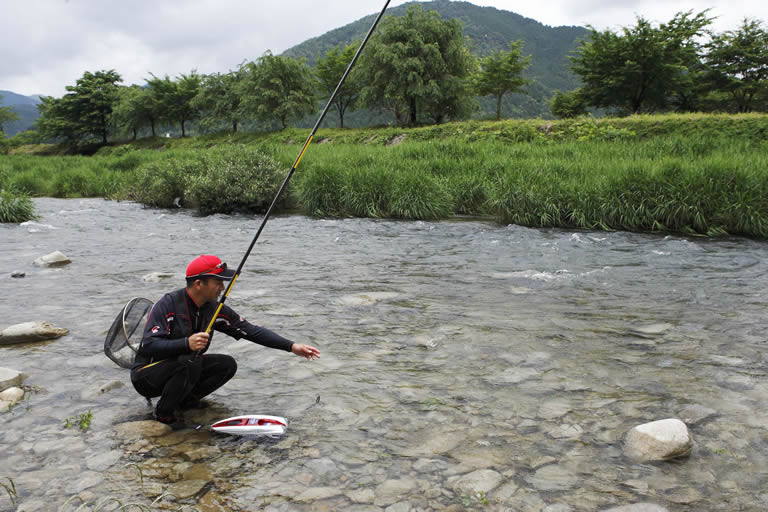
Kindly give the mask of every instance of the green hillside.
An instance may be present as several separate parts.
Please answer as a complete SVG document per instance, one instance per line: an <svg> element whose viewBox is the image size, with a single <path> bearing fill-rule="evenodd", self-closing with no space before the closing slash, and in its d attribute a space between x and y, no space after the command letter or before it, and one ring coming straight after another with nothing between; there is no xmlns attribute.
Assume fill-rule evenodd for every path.
<svg viewBox="0 0 768 512"><path fill-rule="evenodd" d="M469 45L472 52L481 57L498 50L508 50L510 41L523 40L523 54L532 56L531 65L525 74L536 82L528 87L529 96L519 94L505 97L502 114L506 117L551 117L548 102L555 90L569 91L579 86L578 78L570 71L568 55L578 47L578 41L588 35L588 29L581 27L550 27L512 12L489 7L482 7L466 2L443 0L434 0L430 2L410 2L386 11L388 16L402 16L410 5L421 5L427 10L435 10L445 19L458 18L464 25L464 34L470 41ZM317 37L310 39L285 51L283 55L306 58L308 64L313 65L317 58L338 44L344 45L362 39L377 15L373 14ZM372 119L371 113L355 113L344 123L354 127L370 123ZM481 100L481 110L476 117L490 117L494 112L495 106L491 100Z"/></svg>
<svg viewBox="0 0 768 512"><path fill-rule="evenodd" d="M38 97L32 96L25 96L8 91L0 90L0 107L11 107L19 116L19 120L5 123L4 128L6 136L12 136L17 133L31 128L39 114L36 106L40 101Z"/></svg>

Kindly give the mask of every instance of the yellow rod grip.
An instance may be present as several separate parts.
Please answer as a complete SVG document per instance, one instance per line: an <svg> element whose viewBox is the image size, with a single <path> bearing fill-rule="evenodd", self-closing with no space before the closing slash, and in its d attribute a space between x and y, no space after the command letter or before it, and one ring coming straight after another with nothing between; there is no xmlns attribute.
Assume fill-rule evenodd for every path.
<svg viewBox="0 0 768 512"><path fill-rule="evenodd" d="M297 168L300 162L303 157L304 153L308 147L314 135L310 135L310 136L306 142L294 166L294 169Z"/></svg>

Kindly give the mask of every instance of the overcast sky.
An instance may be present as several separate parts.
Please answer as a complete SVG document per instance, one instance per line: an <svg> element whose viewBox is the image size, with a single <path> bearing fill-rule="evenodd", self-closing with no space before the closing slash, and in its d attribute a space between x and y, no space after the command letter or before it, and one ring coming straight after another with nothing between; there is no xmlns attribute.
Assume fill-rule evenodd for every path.
<svg viewBox="0 0 768 512"><path fill-rule="evenodd" d="M276 55L301 42L381 10L385 0L134 0L123 2L107 0L3 0L0 4L0 89L26 95L41 94L59 97L86 71L114 69L122 76L125 84L143 84L150 74L176 76L194 69L201 73L227 72L245 61L255 60L269 49ZM669 21L678 11L711 9L710 15L718 17L713 27L718 32L736 29L744 17L758 18L768 25L768 0L554 0L548 1L470 0L473 4L512 11L548 25L591 25L600 30L633 25L638 14L656 23ZM391 0L390 7L404 4L407 0Z"/></svg>

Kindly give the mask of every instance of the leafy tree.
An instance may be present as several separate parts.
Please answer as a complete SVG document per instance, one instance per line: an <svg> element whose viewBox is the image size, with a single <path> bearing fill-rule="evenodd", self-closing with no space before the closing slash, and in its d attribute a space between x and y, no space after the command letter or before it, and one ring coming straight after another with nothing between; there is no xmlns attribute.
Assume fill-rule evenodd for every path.
<svg viewBox="0 0 768 512"><path fill-rule="evenodd" d="M584 96L588 104L598 107L614 108L631 113L664 109L680 95L689 91L694 82L691 78L691 72L698 59L696 37L704 35L704 28L712 22L704 11L694 16L689 12L679 13L668 23L656 28L645 18L638 17L636 26L623 28L620 35L609 30L600 32L592 28L589 40L583 41L575 56L571 57L573 71L582 78Z"/></svg>
<svg viewBox="0 0 768 512"><path fill-rule="evenodd" d="M239 70L223 74L218 73L202 77L201 87L197 95L192 102L193 106L201 113L201 124L209 128L220 122L224 122L231 125L233 133L237 132L238 126L243 116L242 109L242 100L240 84L243 73Z"/></svg>
<svg viewBox="0 0 768 512"><path fill-rule="evenodd" d="M76 86L66 86L67 93L61 98L44 97L38 106L40 117L37 122L39 131L46 137L56 139L63 139L68 142L76 144L84 142L93 137L99 137L102 143L107 144L112 110L118 94L118 83L123 80L115 70L87 72L76 82Z"/></svg>
<svg viewBox="0 0 768 512"><path fill-rule="evenodd" d="M340 80L354 56L359 45L354 43L346 46L342 49L338 46L326 52L324 57L319 58L315 67L315 72L319 80L320 88L330 96L335 90ZM349 109L354 110L359 98L362 79L357 68L353 68L334 99L333 105L339 115L340 123L340 128L344 128L344 114Z"/></svg>
<svg viewBox="0 0 768 512"><path fill-rule="evenodd" d="M275 56L268 50L257 62L249 62L244 65L245 74L241 86L244 110L259 120L268 121L279 120L283 129L287 128L292 121L310 114L316 110L315 101L316 84L311 70L304 61L282 56Z"/></svg>
<svg viewBox="0 0 768 512"><path fill-rule="evenodd" d="M12 107L0 107L0 136L3 136L3 125L5 122L18 120L19 118L18 114L14 111ZM2 99L2 95L0 95L0 99Z"/></svg>
<svg viewBox="0 0 768 512"><path fill-rule="evenodd" d="M467 49L463 36L461 22L455 19L443 21L436 11L425 12L421 6L410 6L403 17L388 17L383 20L378 32L371 39L369 48L360 58L361 75L367 78L362 93L363 102L370 107L393 110L398 124L416 125L422 117L428 117L440 123L445 117L458 118L467 115L472 102L467 79L476 67L476 62Z"/></svg>
<svg viewBox="0 0 768 512"><path fill-rule="evenodd" d="M584 99L582 89L577 89L569 92L555 91L555 94L550 101L550 109L553 115L559 118L573 118L578 117L587 113L586 105Z"/></svg>
<svg viewBox="0 0 768 512"><path fill-rule="evenodd" d="M199 93L202 77L193 69L188 75L180 74L174 82L167 75L163 78L159 78L153 75L147 82L150 87L157 106L156 111L160 119L167 122L176 122L181 125L182 137L186 137L186 123L199 117L199 112L191 100Z"/></svg>
<svg viewBox="0 0 768 512"><path fill-rule="evenodd" d="M498 51L480 60L480 71L474 75L474 85L476 93L481 96L493 95L496 99L496 119L501 119L501 103L504 95L510 93L526 93L521 89L532 81L523 78L522 74L530 64L531 56L521 57L522 40L510 42L510 48L509 52Z"/></svg>
<svg viewBox="0 0 768 512"><path fill-rule="evenodd" d="M154 102L151 90L135 85L127 87L121 87L119 90L117 100L112 113L112 119L115 126L119 129L131 131L133 140L136 140L139 130L147 125L151 125L153 137L155 134L155 119L153 111Z"/></svg>
<svg viewBox="0 0 768 512"><path fill-rule="evenodd" d="M705 57L705 62L709 69L709 77L716 88L730 94L739 112L751 112L762 94L768 94L768 33L759 20L745 18L741 26L738 30L715 35L707 46L708 52Z"/></svg>

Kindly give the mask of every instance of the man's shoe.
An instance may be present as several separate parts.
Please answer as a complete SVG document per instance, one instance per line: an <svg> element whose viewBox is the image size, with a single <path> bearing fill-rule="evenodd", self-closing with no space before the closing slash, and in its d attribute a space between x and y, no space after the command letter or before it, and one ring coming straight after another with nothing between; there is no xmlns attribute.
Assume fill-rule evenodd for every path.
<svg viewBox="0 0 768 512"><path fill-rule="evenodd" d="M153 413L153 418L157 421L170 426L173 431L180 430L187 428L183 421L179 419L174 416L159 416L155 413Z"/></svg>

